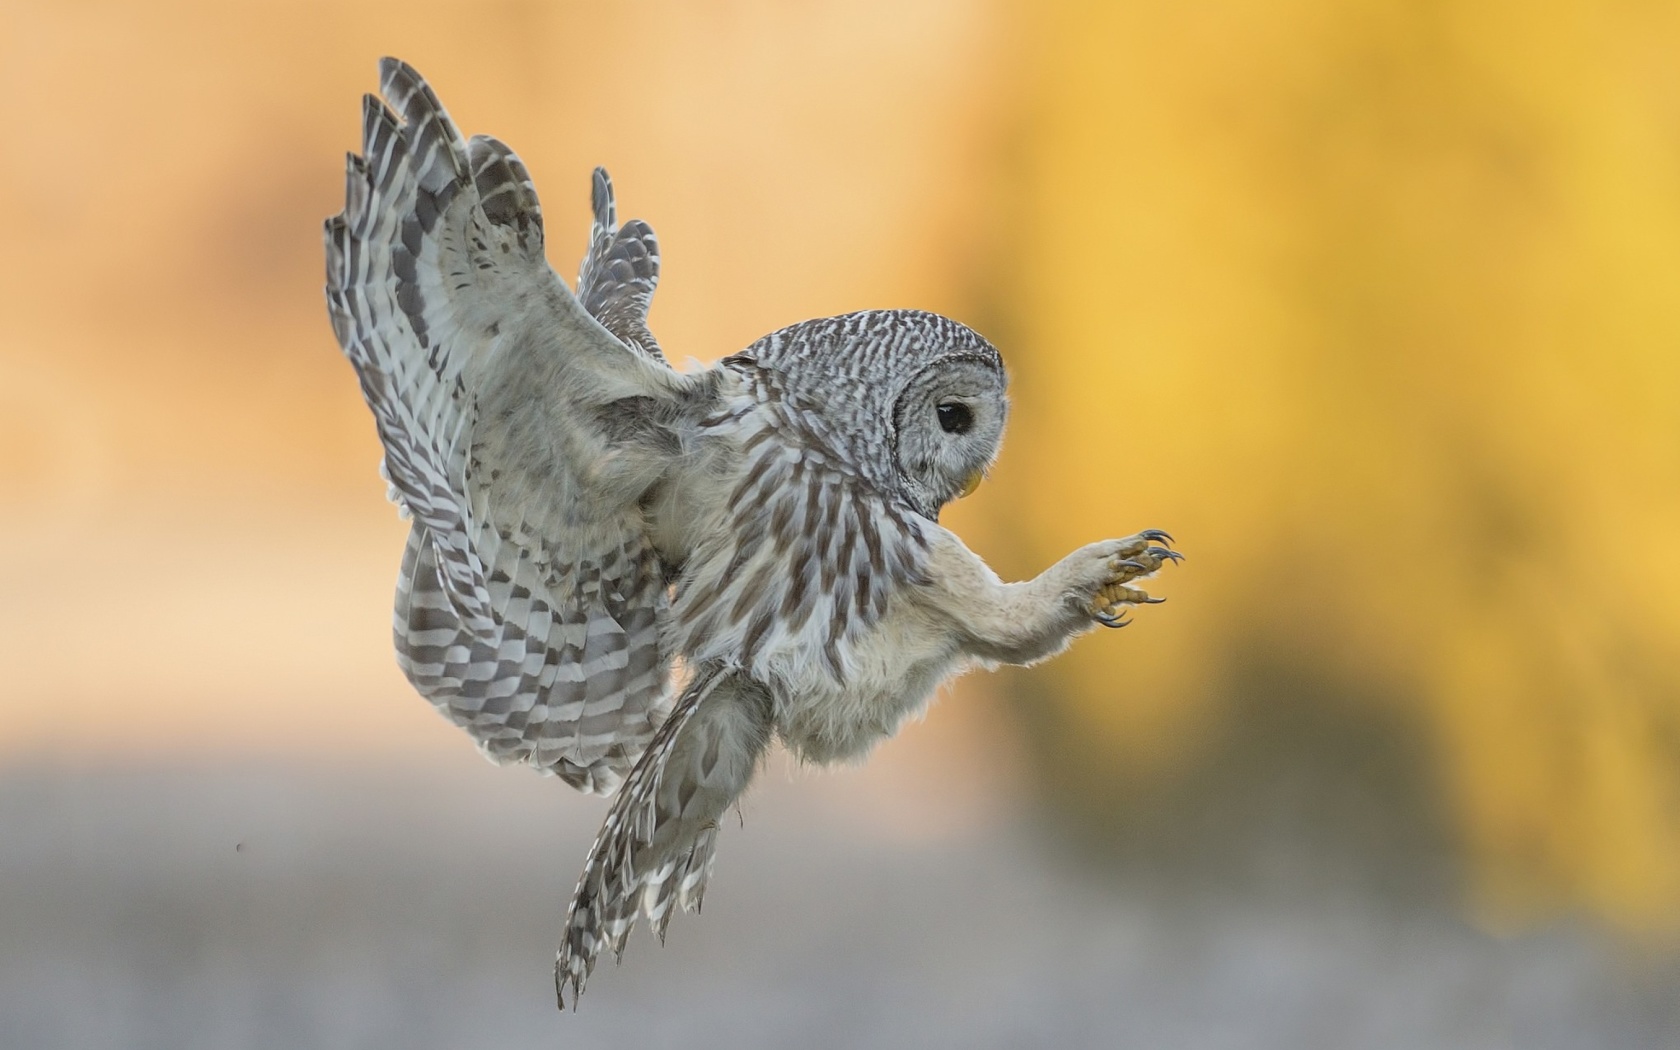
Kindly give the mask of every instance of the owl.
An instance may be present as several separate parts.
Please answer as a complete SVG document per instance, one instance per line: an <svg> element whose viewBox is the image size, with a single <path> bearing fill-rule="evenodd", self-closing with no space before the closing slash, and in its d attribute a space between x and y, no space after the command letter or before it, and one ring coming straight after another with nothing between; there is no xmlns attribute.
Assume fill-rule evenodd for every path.
<svg viewBox="0 0 1680 1050"><path fill-rule="evenodd" d="M811 764L856 761L923 707L939 683L967 668L1039 662L1094 625L1122 627L1129 607L1156 601L1136 584L1179 556L1159 529L1082 546L1032 580L1005 583L938 520L942 507L974 490L997 455L1009 405L1000 353L975 331L939 315L879 309L791 325L704 369L673 370L646 324L661 257L649 226L619 222L607 173L594 171L592 236L573 292L545 262L542 212L525 166L505 144L484 135L464 141L427 83L404 62L380 62L382 96L364 98L361 153L347 157L345 210L325 223L326 295L332 325L375 420L391 495L412 522L399 573L393 629L399 666L416 690L498 762L527 765L585 791L614 796L565 918L555 972L558 1005L575 1004L601 951L618 952L641 917L662 936L674 910L698 907L712 867L721 817L747 787L773 740Z"/></svg>

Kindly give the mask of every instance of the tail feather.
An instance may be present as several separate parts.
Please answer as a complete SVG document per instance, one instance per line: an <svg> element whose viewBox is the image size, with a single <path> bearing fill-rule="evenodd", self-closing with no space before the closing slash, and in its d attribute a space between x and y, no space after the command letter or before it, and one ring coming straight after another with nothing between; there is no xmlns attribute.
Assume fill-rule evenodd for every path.
<svg viewBox="0 0 1680 1050"><path fill-rule="evenodd" d="M771 704L763 688L714 666L697 674L618 794L597 837L568 912L555 970L557 1002L565 1009L568 987L573 1010L599 955L605 950L620 955L637 921L645 915L662 941L674 911L697 908L714 859L718 819L745 789L771 736Z"/></svg>

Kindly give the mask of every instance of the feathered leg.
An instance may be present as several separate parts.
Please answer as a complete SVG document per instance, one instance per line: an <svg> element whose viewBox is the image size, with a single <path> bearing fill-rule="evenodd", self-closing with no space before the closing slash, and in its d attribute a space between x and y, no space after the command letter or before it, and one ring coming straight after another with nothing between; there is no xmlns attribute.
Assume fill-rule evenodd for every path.
<svg viewBox="0 0 1680 1050"><path fill-rule="evenodd" d="M557 1000L564 1010L566 987L571 985L573 1010L601 950L620 952L638 917L645 915L662 938L677 904L687 911L698 907L711 868L719 819L745 789L772 735L772 705L768 693L759 685L714 665L698 671L614 800L596 840L569 909L555 971Z"/></svg>

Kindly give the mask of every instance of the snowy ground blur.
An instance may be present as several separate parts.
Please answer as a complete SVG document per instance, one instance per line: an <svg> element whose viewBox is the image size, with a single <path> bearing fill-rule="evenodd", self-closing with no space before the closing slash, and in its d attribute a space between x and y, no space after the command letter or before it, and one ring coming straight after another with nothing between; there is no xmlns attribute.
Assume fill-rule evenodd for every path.
<svg viewBox="0 0 1680 1050"><path fill-rule="evenodd" d="M791 775L780 757L743 807L744 827L728 827L703 916L678 916L663 948L639 930L621 965L598 968L577 1015L556 1014L549 971L561 913L603 807L541 778L485 766L463 746L459 755L354 772L339 766L100 772L15 768L0 776L0 1043L8 1048L236 1048L799 1047L1497 1048L1648 1048L1680 1045L1680 981L1672 962L1638 957L1569 927L1498 939L1466 927L1446 905L1406 901L1304 856L1263 861L1265 880L1175 878L1167 864L1122 877L1068 859L1027 809L988 801L944 819L908 788L865 771Z"/></svg>

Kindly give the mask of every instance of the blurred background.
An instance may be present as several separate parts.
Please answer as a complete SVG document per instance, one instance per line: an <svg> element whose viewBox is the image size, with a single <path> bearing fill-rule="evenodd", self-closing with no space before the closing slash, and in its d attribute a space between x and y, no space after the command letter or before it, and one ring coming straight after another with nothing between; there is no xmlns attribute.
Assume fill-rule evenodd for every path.
<svg viewBox="0 0 1680 1050"><path fill-rule="evenodd" d="M0 569L0 1045L8 1047L517 1047L534 1046L1680 1047L1680 50L1680 6L1643 0L1011 2L358 3L7 1L0 11ZM563 908L604 806L520 770L495 770L403 684L389 650L389 602L405 527L383 499L373 427L324 319L319 221L342 206L342 160L386 52L424 71L466 133L492 132L521 151L545 199L551 261L569 278L584 247L590 166L613 171L623 212L654 224L665 259L652 325L673 357L710 361L792 321L867 307L921 307L955 315L993 338L1012 368L1013 422L998 470L948 521L1006 576L1027 577L1084 541L1163 526L1189 557L1153 589L1172 599L1039 669L968 678L862 769L814 774L776 756L725 838L704 917L677 919L665 949L639 934L620 968L598 971L577 1017L553 1014L549 969Z"/></svg>

